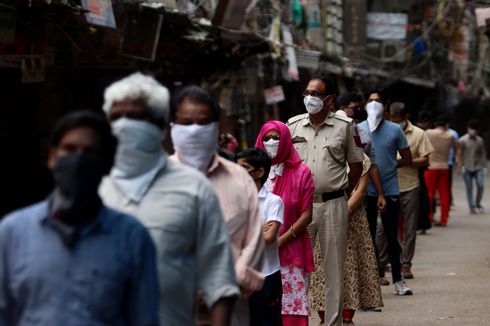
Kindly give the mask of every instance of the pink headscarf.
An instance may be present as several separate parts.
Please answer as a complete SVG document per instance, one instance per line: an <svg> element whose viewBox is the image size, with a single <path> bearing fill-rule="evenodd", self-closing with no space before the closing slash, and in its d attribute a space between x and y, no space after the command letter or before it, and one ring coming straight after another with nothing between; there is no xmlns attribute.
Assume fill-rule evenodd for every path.
<svg viewBox="0 0 490 326"><path fill-rule="evenodd" d="M274 130L278 132L280 136L278 151L276 157L272 160L272 164L279 164L284 163L284 168L281 176L277 176L274 184L273 193L281 197L283 200L285 207L284 223L280 230L280 236L288 231L293 224L297 221L301 214L312 207L314 187L313 178L310 170L302 161L292 142L291 134L288 127L283 122L277 121L269 121L263 125L255 143L255 147L264 149L263 138L269 131ZM308 233L305 231L301 234L297 234L297 238L291 241L279 249L280 262L282 266L291 265L297 265L309 272L314 271L313 257Z"/></svg>

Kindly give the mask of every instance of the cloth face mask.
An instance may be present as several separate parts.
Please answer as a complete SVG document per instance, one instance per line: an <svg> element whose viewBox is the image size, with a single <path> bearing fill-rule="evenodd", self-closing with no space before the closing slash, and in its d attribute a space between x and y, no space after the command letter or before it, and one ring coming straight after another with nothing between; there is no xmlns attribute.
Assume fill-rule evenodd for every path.
<svg viewBox="0 0 490 326"><path fill-rule="evenodd" d="M398 124L401 128L402 130L406 130L405 129L407 125L407 121L406 120L402 120L404 121L398 122Z"/></svg>
<svg viewBox="0 0 490 326"><path fill-rule="evenodd" d="M52 174L56 185L55 194L54 216L71 225L78 225L95 218L98 210L101 205L101 201L98 195L98 188L103 176L108 172L109 167L105 162L91 157L85 154L70 154L57 159L53 168Z"/></svg>
<svg viewBox="0 0 490 326"><path fill-rule="evenodd" d="M176 152L181 162L195 168L201 172L206 173L210 163L216 152L216 146L218 138L219 128L218 121L204 125L195 124L189 125L173 124L171 128L171 137Z"/></svg>
<svg viewBox="0 0 490 326"><path fill-rule="evenodd" d="M367 119L368 125L370 132L374 132L378 127L383 117L384 108L382 104L376 101L370 101L366 106L367 115Z"/></svg>
<svg viewBox="0 0 490 326"><path fill-rule="evenodd" d="M150 123L145 121L126 118L121 118L112 123L113 132L119 141L116 155L114 168L111 175L118 178L123 178L127 179L139 176L153 169L160 161L163 151L162 145L163 135L163 131L156 126Z"/></svg>

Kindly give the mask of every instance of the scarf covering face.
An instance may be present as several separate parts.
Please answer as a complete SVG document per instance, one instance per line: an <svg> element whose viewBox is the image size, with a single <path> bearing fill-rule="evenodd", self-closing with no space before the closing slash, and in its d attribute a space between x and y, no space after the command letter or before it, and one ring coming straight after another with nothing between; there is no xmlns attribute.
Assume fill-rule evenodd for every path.
<svg viewBox="0 0 490 326"><path fill-rule="evenodd" d="M263 138L269 131L274 130L278 132L280 136L278 151L276 156L272 161L272 165L277 165L284 164L282 175L277 175L272 192L281 197L285 205L284 218L284 223L278 233L281 235L289 231L290 227L295 223L304 212L312 207L314 187L313 178L310 169L302 162L301 158L292 143L291 133L286 125L279 121L269 121L263 125L257 138L255 147L264 149ZM282 266L291 265L299 266L308 272L312 272L314 268L312 251L308 234L306 230L300 234L296 234L297 238L292 240L279 249L280 262Z"/></svg>
<svg viewBox="0 0 490 326"><path fill-rule="evenodd" d="M371 101L373 102L369 102L366 106L367 116L368 127L370 132L374 132L377 129L381 122L383 118L384 108L382 104L376 101Z"/></svg>

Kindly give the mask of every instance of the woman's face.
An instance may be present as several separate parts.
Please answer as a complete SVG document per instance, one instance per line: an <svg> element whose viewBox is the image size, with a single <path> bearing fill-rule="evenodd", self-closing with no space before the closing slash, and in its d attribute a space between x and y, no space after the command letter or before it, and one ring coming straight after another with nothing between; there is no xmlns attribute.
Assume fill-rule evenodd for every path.
<svg viewBox="0 0 490 326"><path fill-rule="evenodd" d="M280 135L278 131L275 130L271 130L265 134L262 139L263 141L267 141L271 139L278 140L280 139Z"/></svg>
<svg viewBox="0 0 490 326"><path fill-rule="evenodd" d="M262 137L262 141L264 146L264 148L268 155L270 159L274 159L277 155L279 147L280 139L280 135L278 131L274 130L270 130Z"/></svg>

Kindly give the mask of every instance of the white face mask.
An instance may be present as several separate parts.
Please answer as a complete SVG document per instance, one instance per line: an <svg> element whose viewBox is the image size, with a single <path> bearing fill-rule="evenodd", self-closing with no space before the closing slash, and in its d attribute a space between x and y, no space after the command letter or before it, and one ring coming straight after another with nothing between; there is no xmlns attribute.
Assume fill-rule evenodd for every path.
<svg viewBox="0 0 490 326"><path fill-rule="evenodd" d="M181 162L195 168L201 172L206 173L210 163L216 152L216 146L219 130L218 122L214 122L209 124L203 125L194 124L190 125L173 124L171 128L171 136L175 150Z"/></svg>
<svg viewBox="0 0 490 326"><path fill-rule="evenodd" d="M367 120L369 129L371 132L375 131L378 127L383 118L383 116L384 108L382 104L376 101L372 101L368 103L367 103L366 107L367 115L368 115Z"/></svg>
<svg viewBox="0 0 490 326"><path fill-rule="evenodd" d="M275 140L271 138L271 139L268 140L263 142L264 148L268 155L271 160L275 158L277 156L279 143L280 140Z"/></svg>
<svg viewBox="0 0 490 326"><path fill-rule="evenodd" d="M405 129L407 125L407 121L406 120L402 120L404 121L401 121L397 123L401 128L402 130L406 130Z"/></svg>
<svg viewBox="0 0 490 326"><path fill-rule="evenodd" d="M163 153L162 143L163 137L163 131L156 126L146 121L131 119L122 117L111 124L113 132L118 140L118 145L116 154L114 167L111 175L116 177L129 179L139 176L153 169L161 160Z"/></svg>
<svg viewBox="0 0 490 326"><path fill-rule="evenodd" d="M304 104L308 113L312 114L316 114L320 112L322 110L323 106L323 100L318 98L319 97L314 97L310 95L304 97Z"/></svg>

